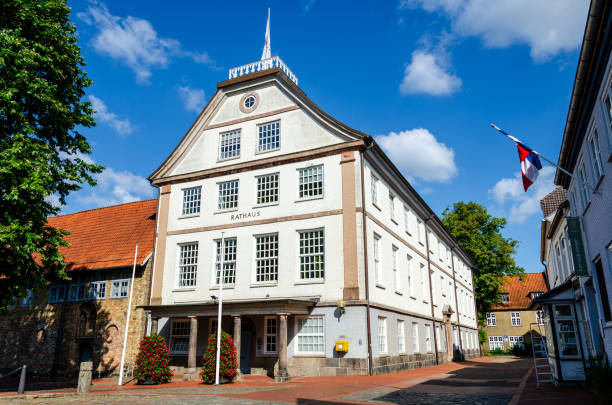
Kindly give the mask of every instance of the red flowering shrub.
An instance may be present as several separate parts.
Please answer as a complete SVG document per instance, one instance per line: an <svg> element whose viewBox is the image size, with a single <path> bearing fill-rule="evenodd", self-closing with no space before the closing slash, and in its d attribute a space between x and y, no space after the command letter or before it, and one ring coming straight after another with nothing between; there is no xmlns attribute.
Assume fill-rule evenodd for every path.
<svg viewBox="0 0 612 405"><path fill-rule="evenodd" d="M220 362L220 368L219 375L231 379L237 375L237 355L232 337L224 331L222 331L221 339ZM203 357L203 367L200 375L204 383L213 383L215 380L216 355L217 341L216 332L211 334L208 340L208 346L206 352Z"/></svg>
<svg viewBox="0 0 612 405"><path fill-rule="evenodd" d="M150 378L157 383L165 383L171 380L173 373L169 366L170 359L170 355L166 345L164 338L153 333L151 336L145 337L140 341L139 351L134 370L134 376L140 384Z"/></svg>

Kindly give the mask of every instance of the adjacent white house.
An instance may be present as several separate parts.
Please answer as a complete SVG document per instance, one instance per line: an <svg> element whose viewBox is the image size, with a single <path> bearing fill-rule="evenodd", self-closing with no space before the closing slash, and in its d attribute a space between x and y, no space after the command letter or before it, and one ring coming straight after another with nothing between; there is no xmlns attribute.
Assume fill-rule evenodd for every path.
<svg viewBox="0 0 612 405"><path fill-rule="evenodd" d="M269 374L283 382L293 375L362 375L424 366L478 354L477 323L470 259L446 230L437 216L416 192L370 136L345 125L320 109L297 85L297 78L278 56L230 70L230 79L217 84L217 90L177 147L149 179L159 190L156 240L149 312L152 330L166 337L175 367L183 367L184 375L194 377L211 331L216 330L219 283L223 282L223 329L234 336L243 374Z"/></svg>

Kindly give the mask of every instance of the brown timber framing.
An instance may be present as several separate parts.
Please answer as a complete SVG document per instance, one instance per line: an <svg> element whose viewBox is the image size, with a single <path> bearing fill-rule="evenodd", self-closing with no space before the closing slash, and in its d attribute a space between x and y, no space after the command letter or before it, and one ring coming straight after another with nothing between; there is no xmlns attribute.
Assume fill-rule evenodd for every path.
<svg viewBox="0 0 612 405"><path fill-rule="evenodd" d="M356 140L319 148L251 161L210 169L185 174L170 176L158 179L152 180L152 185L157 186L180 183L216 177L283 165L298 162L339 154L343 152L359 150L364 144L364 140Z"/></svg>

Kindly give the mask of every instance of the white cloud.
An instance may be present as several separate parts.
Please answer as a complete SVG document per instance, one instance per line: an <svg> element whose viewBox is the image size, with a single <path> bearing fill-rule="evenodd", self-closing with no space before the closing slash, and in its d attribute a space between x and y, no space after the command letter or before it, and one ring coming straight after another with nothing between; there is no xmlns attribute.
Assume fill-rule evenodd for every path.
<svg viewBox="0 0 612 405"><path fill-rule="evenodd" d="M95 116L100 122L108 125L112 127L115 131L121 135L128 135L134 132L135 128L128 119L119 119L115 113L109 112L107 107L103 101L97 97L93 95L88 96L94 110L96 110Z"/></svg>
<svg viewBox="0 0 612 405"><path fill-rule="evenodd" d="M442 57L433 53L429 53L423 50L415 50L412 55L412 59L410 64L406 66L403 79L399 89L402 95L413 94L425 94L437 96L451 94L457 91L461 88L462 82L460 78L446 71L442 63Z"/></svg>
<svg viewBox="0 0 612 405"><path fill-rule="evenodd" d="M457 168L455 164L453 149L438 141L427 129L418 128L397 133L392 132L387 135L378 135L376 140L399 169L410 179L419 178L426 181L437 182L447 182L457 175Z"/></svg>
<svg viewBox="0 0 612 405"><path fill-rule="evenodd" d="M203 109L205 102L205 94L204 90L200 89L194 89L187 86L180 86L178 89L178 93L179 97L183 100L185 108L189 111L192 111L198 113Z"/></svg>
<svg viewBox="0 0 612 405"><path fill-rule="evenodd" d="M498 210L503 212L511 223L522 223L532 215L540 212L540 200L555 188L553 180L554 180L555 168L547 166L540 170L538 178L534 184L525 192L523 188L521 172L515 174L514 178L503 178L497 182L493 188L489 190L489 195L495 202Z"/></svg>
<svg viewBox="0 0 612 405"><path fill-rule="evenodd" d="M530 55L537 62L543 62L560 53L574 50L580 46L584 29L589 4L589 0L566 0L544 1L521 0L401 0L399 8L415 8L419 7L428 12L440 12L446 14L451 21L453 32L466 37L472 36L479 37L487 48L503 48L516 44L525 44L530 47Z"/></svg>
<svg viewBox="0 0 612 405"><path fill-rule="evenodd" d="M97 207L119 204L146 199L154 197L155 193L153 189L145 178L134 174L128 171L116 171L111 168L106 168L103 172L95 176L98 183L95 187L81 190L75 194L77 202L90 205Z"/></svg>
<svg viewBox="0 0 612 405"><path fill-rule="evenodd" d="M137 82L146 83L152 75L151 68L167 68L172 56L189 57L197 63L208 64L214 66L214 61L205 53L196 53L183 50L181 44L178 40L170 38L160 38L151 23L147 20L131 16L121 17L112 15L104 3L89 5L87 12L76 14L85 24L92 25L98 30L92 41L94 49L99 53L124 63L136 73Z"/></svg>

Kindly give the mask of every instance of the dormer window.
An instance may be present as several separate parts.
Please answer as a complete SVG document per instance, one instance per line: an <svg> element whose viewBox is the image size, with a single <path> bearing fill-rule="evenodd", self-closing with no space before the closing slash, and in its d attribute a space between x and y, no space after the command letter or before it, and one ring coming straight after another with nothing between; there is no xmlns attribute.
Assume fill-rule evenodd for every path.
<svg viewBox="0 0 612 405"><path fill-rule="evenodd" d="M502 303L506 303L510 302L509 293L503 293L499 296L501 297L501 301Z"/></svg>

